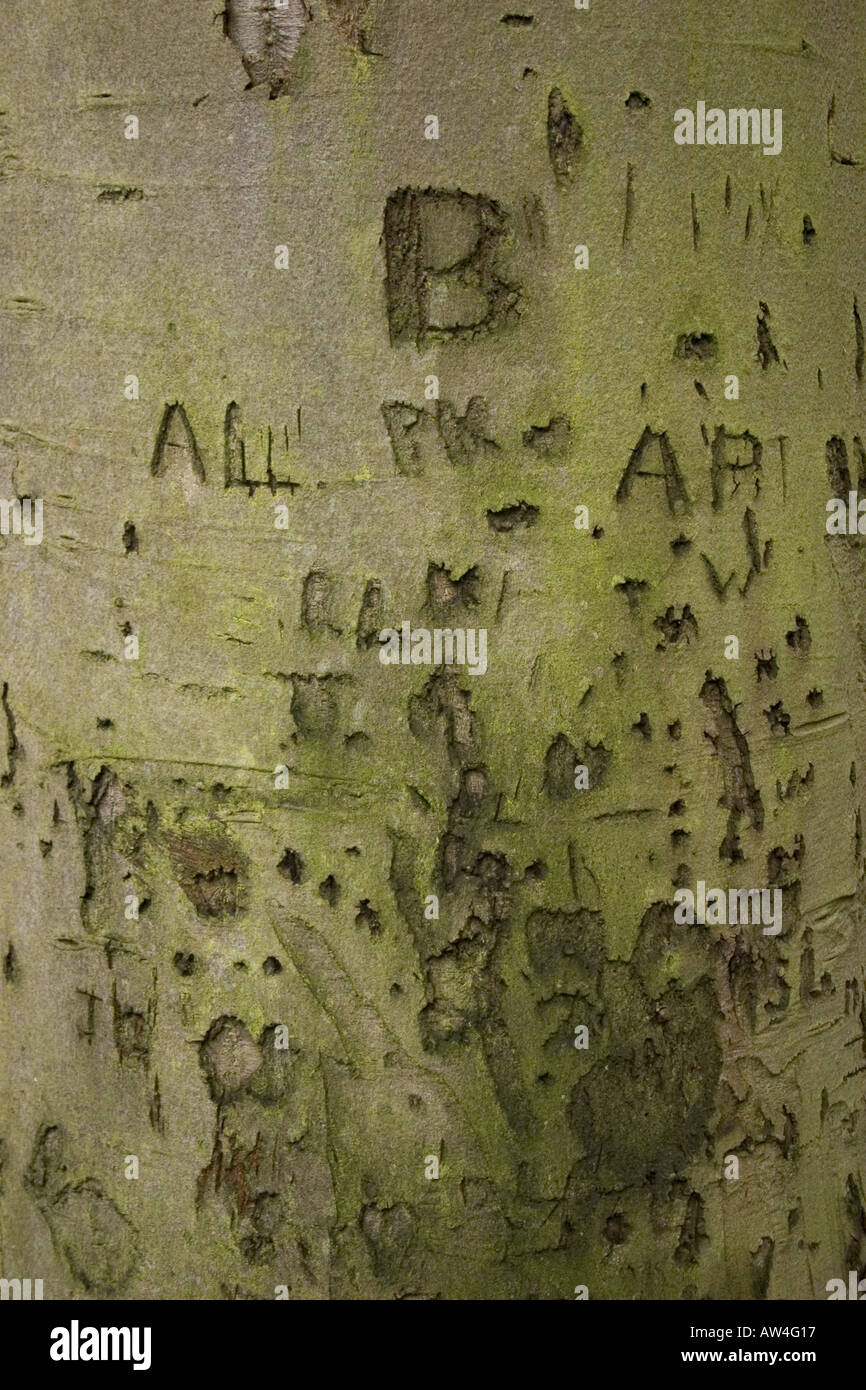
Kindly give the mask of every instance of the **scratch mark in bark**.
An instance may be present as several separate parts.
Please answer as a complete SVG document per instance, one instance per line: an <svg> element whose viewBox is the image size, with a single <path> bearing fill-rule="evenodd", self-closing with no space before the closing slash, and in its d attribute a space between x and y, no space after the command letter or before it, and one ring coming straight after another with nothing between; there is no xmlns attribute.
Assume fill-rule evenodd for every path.
<svg viewBox="0 0 866 1390"><path fill-rule="evenodd" d="M628 163L626 177L625 204L622 234L622 246L625 250L630 245L635 202L634 183L634 167Z"/></svg>
<svg viewBox="0 0 866 1390"><path fill-rule="evenodd" d="M564 100L562 92L556 87L549 92L547 122L548 152L557 182L565 185L575 177L582 146L583 130Z"/></svg>
<svg viewBox="0 0 866 1390"><path fill-rule="evenodd" d="M0 787L7 788L14 780L17 763L20 754L20 749L16 733L16 727L14 715L8 700L8 683L4 682L0 691L0 703L6 726L6 769L0 778Z"/></svg>

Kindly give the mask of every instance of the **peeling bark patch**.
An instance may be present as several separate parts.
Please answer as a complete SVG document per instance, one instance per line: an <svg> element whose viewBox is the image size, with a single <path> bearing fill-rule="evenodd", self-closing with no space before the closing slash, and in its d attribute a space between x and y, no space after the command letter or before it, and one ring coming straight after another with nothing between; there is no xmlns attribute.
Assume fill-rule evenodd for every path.
<svg viewBox="0 0 866 1390"><path fill-rule="evenodd" d="M632 966L609 962L604 966L602 998L617 1024L609 1052L572 1088L568 1118L586 1146L587 1156L626 1183L645 1182L649 1174L674 1175L699 1151L712 1110L723 1056L714 1031L718 1007L711 987L705 980L687 992L676 985L669 986L656 1001L650 997Z"/></svg>
<svg viewBox="0 0 866 1390"><path fill-rule="evenodd" d="M271 100L282 95L302 33L310 16L302 0L287 0L279 5L273 0L228 0L224 16L224 34L237 46L251 87L267 83Z"/></svg>
<svg viewBox="0 0 866 1390"><path fill-rule="evenodd" d="M614 584L614 590L626 598L630 612L636 612L641 595L649 590L650 586L647 581L629 577Z"/></svg>
<svg viewBox="0 0 866 1390"><path fill-rule="evenodd" d="M113 1036L119 1060L123 1063L142 1064L145 1070L149 1067L151 1039L156 1016L156 1007L155 996L149 1003L145 1014L128 1004L119 1002L116 982L114 982L112 994Z"/></svg>
<svg viewBox="0 0 866 1390"><path fill-rule="evenodd" d="M37 1133L28 1165L24 1175L24 1185L39 1199L50 1197L52 1193L62 1187L67 1169L65 1161L66 1147L66 1137L62 1127L54 1125L43 1125Z"/></svg>
<svg viewBox="0 0 866 1390"><path fill-rule="evenodd" d="M338 695L340 683L346 678L331 674L321 675L292 673L291 678L293 689L290 711L298 732L301 736L311 739L325 739L336 730L339 720L339 706Z"/></svg>
<svg viewBox="0 0 866 1390"><path fill-rule="evenodd" d="M383 626L383 591L381 583L377 580L369 580L365 586L356 626L356 646L358 650L367 650L378 645L378 634Z"/></svg>
<svg viewBox="0 0 866 1390"><path fill-rule="evenodd" d="M264 1062L262 1052L241 1020L233 1016L222 1016L212 1023L199 1047L199 1061L206 1078L212 1100L220 1106L240 1094Z"/></svg>
<svg viewBox="0 0 866 1390"><path fill-rule="evenodd" d="M444 453L444 447L440 437L436 413L399 401L384 402L381 410L392 449L395 467L400 476L410 476L421 473L428 464L437 462Z"/></svg>
<svg viewBox="0 0 866 1390"><path fill-rule="evenodd" d="M631 1233L631 1226L622 1212L615 1212L606 1218L603 1234L605 1240L612 1246L616 1246L626 1243Z"/></svg>
<svg viewBox="0 0 866 1390"><path fill-rule="evenodd" d="M560 88L552 88L548 98L547 129L549 158L557 181L563 185L572 181L576 172L583 142L583 129L567 105Z"/></svg>
<svg viewBox="0 0 866 1390"><path fill-rule="evenodd" d="M848 461L848 451L844 440L836 435L827 440L825 451L827 472L831 496L846 498L851 488L851 478Z"/></svg>
<svg viewBox="0 0 866 1390"><path fill-rule="evenodd" d="M751 1267L752 1296L757 1300L763 1300L767 1299L772 1270L775 1244L772 1238L765 1236L760 1242L756 1250L752 1252L750 1257Z"/></svg>
<svg viewBox="0 0 866 1390"><path fill-rule="evenodd" d="M495 511L487 510L487 516L488 524L491 529L499 533L509 533L521 528L527 529L535 525L539 516L539 508L523 500L511 506Z"/></svg>
<svg viewBox="0 0 866 1390"><path fill-rule="evenodd" d="M38 1132L23 1183L34 1199L48 1226L54 1247L67 1264L74 1278L88 1291L103 1296L115 1295L123 1289L138 1261L137 1232L115 1203L92 1177L73 1185L67 1182L67 1138L60 1126L43 1125Z"/></svg>
<svg viewBox="0 0 866 1390"><path fill-rule="evenodd" d="M570 419L563 415L552 416L546 426L532 425L523 433L523 445L541 458L561 457L567 454L572 440L572 428Z"/></svg>
<svg viewBox="0 0 866 1390"><path fill-rule="evenodd" d="M718 345L715 336L709 333L692 332L678 337L674 353L675 358L687 360L691 359L706 363L715 361L718 355Z"/></svg>
<svg viewBox="0 0 866 1390"><path fill-rule="evenodd" d="M560 732L549 746L545 758L544 785L548 795L552 800L564 800L571 796L574 791L574 779L577 756L576 750L565 734Z"/></svg>
<svg viewBox="0 0 866 1390"><path fill-rule="evenodd" d="M526 917L525 932L529 961L536 974L560 993L574 993L589 978L597 976L604 959L602 932L603 925L599 914L581 909L573 913L537 908Z"/></svg>
<svg viewBox="0 0 866 1390"><path fill-rule="evenodd" d="M679 614L673 606L669 606L664 613L655 619L653 625L662 635L662 640L655 645L658 652L683 643L688 646L697 641L699 634L698 624L689 604L685 604Z"/></svg>
<svg viewBox="0 0 866 1390"><path fill-rule="evenodd" d="M785 709L782 701L777 701L764 712L772 734L784 736L789 733L791 718Z"/></svg>
<svg viewBox="0 0 866 1390"><path fill-rule="evenodd" d="M774 680L778 675L778 663L774 651L771 649L767 654L757 653L755 657L756 663L756 677L759 682L763 679Z"/></svg>
<svg viewBox="0 0 866 1390"><path fill-rule="evenodd" d="M480 598L480 576L477 566L472 566L456 579L452 575L444 566L431 563L428 568L426 581L428 606L436 613L454 607L469 609L477 608Z"/></svg>
<svg viewBox="0 0 866 1390"><path fill-rule="evenodd" d="M795 627L786 633L786 641L789 647L799 655L806 656L809 652L812 640L809 625L806 619L797 614L795 621Z"/></svg>
<svg viewBox="0 0 866 1390"><path fill-rule="evenodd" d="M757 357L762 369L766 370L773 364L781 364L781 360L777 349L773 341L769 325L770 311L767 305L761 301L760 312L757 318Z"/></svg>
<svg viewBox="0 0 866 1390"><path fill-rule="evenodd" d="M446 399L439 402L437 413L438 429L449 461L453 464L470 464L499 451L499 445L488 434L489 406L485 398L476 396L468 401L465 414L460 416Z"/></svg>
<svg viewBox="0 0 866 1390"><path fill-rule="evenodd" d="M704 1219L704 1204L699 1194L691 1191L686 1204L686 1211L680 1232L679 1242L673 1257L679 1265L688 1266L697 1263L702 1245L708 1242Z"/></svg>
<svg viewBox="0 0 866 1390"><path fill-rule="evenodd" d="M452 764L459 773L459 785L438 838L434 884L440 901L442 924L433 934L418 932L413 879L416 852L405 838L392 834L391 881L400 910L412 927L424 976L427 1001L418 1018L424 1050L446 1053L478 1039L498 1103L511 1129L520 1135L535 1132L536 1121L526 1095L518 1055L503 1014L506 985L501 973L500 954L509 931L515 876L510 859L504 853L492 852L484 845L484 826L494 817L497 798L488 769L479 759L479 735L468 694L449 673L436 672L428 679L421 694L410 698L409 724L414 736L428 740L443 755L443 740Z"/></svg>
<svg viewBox="0 0 866 1390"><path fill-rule="evenodd" d="M848 1173L845 1186L844 1210L849 1226L850 1233L846 1245L846 1262L849 1268L861 1270L863 1262L863 1249L866 1242L866 1206L861 1185L853 1173Z"/></svg>
<svg viewBox="0 0 866 1390"><path fill-rule="evenodd" d="M370 53L364 31L359 26L369 6L369 0L327 0L328 13L348 42L362 53Z"/></svg>
<svg viewBox="0 0 866 1390"><path fill-rule="evenodd" d="M319 886L318 893L331 909L335 909L338 904L341 891L339 884L333 875L329 875Z"/></svg>
<svg viewBox="0 0 866 1390"><path fill-rule="evenodd" d="M277 870L283 878L296 885L302 883L304 876L304 868L302 859L299 853L287 847L277 866Z"/></svg>
<svg viewBox="0 0 866 1390"><path fill-rule="evenodd" d="M82 923L88 932L94 932L110 909L108 888L118 861L113 849L113 843L117 827L126 809L125 790L113 770L103 765L88 788L78 777L74 765L70 764L67 770L68 792L74 808L81 841L85 883L81 898Z"/></svg>
<svg viewBox="0 0 866 1390"><path fill-rule="evenodd" d="M357 905L355 920L356 927L367 929L371 937L376 938L382 934L382 924L378 913L372 906L369 900L365 899Z"/></svg>
<svg viewBox="0 0 866 1390"><path fill-rule="evenodd" d="M55 1247L66 1261L74 1277L89 1291L105 1296L122 1291L138 1261L135 1227L93 1178L61 1192L43 1212Z"/></svg>
<svg viewBox="0 0 866 1390"><path fill-rule="evenodd" d="M195 955L191 953L185 953L181 951L176 951L173 957L172 963L174 968L181 977L188 978L194 974L197 964Z"/></svg>
<svg viewBox="0 0 866 1390"><path fill-rule="evenodd" d="M217 1125L211 1161L199 1175L196 1193L196 1205L199 1209L209 1197L218 1197L231 1215L233 1227L243 1254L252 1263L264 1252L254 1236L263 1234L254 1218L263 1198L276 1198L278 1194L267 1194L256 1190L256 1184L265 1156L261 1133L251 1145L245 1148L234 1133L226 1137L224 1123L221 1119Z"/></svg>
<svg viewBox="0 0 866 1390"><path fill-rule="evenodd" d="M315 570L306 575L303 585L301 607L301 621L304 628L313 635L321 636L329 634L339 636L341 631L331 622L331 613L333 586L329 577L321 571Z"/></svg>
<svg viewBox="0 0 866 1390"><path fill-rule="evenodd" d="M720 857L733 863L742 860L738 830L741 819L745 816L753 829L760 831L764 823L764 810L760 794L755 784L748 743L737 721L735 708L728 694L725 681L708 672L700 693L701 700L713 717L713 732L706 733L721 764L724 791L720 802L729 812L727 833L720 849Z"/></svg>
<svg viewBox="0 0 866 1390"><path fill-rule="evenodd" d="M0 691L0 706L5 724L5 769L0 777L0 787L4 788L8 787L13 783L18 759L20 755L20 749L16 733L15 719L8 697L8 683L4 682Z"/></svg>
<svg viewBox="0 0 866 1390"><path fill-rule="evenodd" d="M166 844L179 885L201 918L217 918L232 917L243 911L245 904L247 866L245 858L227 839L197 839L171 832L166 837Z"/></svg>
<svg viewBox="0 0 866 1390"><path fill-rule="evenodd" d="M382 1209L374 1205L365 1206L360 1215L360 1226L371 1257L374 1275L395 1280L400 1273L415 1236L416 1222L413 1211L407 1204L399 1203Z"/></svg>

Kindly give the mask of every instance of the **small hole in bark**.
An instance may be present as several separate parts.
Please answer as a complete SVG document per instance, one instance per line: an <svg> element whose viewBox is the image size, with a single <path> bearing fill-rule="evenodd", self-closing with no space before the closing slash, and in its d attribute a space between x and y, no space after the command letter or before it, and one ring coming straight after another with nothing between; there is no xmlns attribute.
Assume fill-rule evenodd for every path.
<svg viewBox="0 0 866 1390"><path fill-rule="evenodd" d="M340 896L340 887L333 875L329 875L319 886L319 894L328 904L332 908L336 907Z"/></svg>
<svg viewBox="0 0 866 1390"><path fill-rule="evenodd" d="M293 884L301 884L303 877L303 863L300 855L290 848L286 848L282 858L277 866L278 872Z"/></svg>

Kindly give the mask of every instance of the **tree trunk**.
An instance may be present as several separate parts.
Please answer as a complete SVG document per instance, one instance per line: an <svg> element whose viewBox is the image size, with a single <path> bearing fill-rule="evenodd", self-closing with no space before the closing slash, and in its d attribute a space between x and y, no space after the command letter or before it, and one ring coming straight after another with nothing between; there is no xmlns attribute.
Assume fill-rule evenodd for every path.
<svg viewBox="0 0 866 1390"><path fill-rule="evenodd" d="M856 0L536 1L519 14L485 0L302 0L181 5L4 4L0 66L0 202L3 208L3 657L0 1275L43 1279L46 1298L817 1298L866 1262L862 792L866 775L866 569L860 536L827 534L826 500L865 487L863 361L866 14ZM676 143L676 111L781 110L783 145Z"/></svg>

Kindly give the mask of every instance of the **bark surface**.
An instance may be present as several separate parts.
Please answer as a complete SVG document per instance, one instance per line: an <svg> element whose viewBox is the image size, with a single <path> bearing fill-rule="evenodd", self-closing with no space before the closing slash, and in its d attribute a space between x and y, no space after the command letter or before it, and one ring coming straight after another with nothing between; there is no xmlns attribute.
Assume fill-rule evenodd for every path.
<svg viewBox="0 0 866 1390"><path fill-rule="evenodd" d="M3 1L0 50L0 493L44 500L44 540L2 537L0 647L0 1275L42 1278L51 1298L574 1298L824 1298L826 1283L866 1264L863 785L866 774L866 566L859 536L827 536L825 502L866 484L863 327L866 8L860 0L591 0L536 0L519 14L489 0L289 0L129 4ZM784 148L676 146L673 113L697 105L783 109ZM380 630L486 629L488 670L380 662ZM783 926L677 923L674 892L707 886L782 890Z"/></svg>

